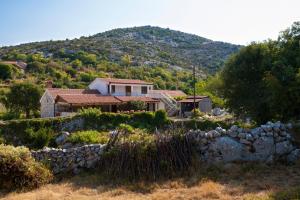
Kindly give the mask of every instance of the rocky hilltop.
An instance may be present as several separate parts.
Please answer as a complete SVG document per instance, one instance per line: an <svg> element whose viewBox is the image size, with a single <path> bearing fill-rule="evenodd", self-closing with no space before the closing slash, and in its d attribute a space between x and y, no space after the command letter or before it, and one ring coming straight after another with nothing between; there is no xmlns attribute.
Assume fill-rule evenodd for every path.
<svg viewBox="0 0 300 200"><path fill-rule="evenodd" d="M75 53L79 51L84 51L88 53L96 54L98 58L114 62L120 63L122 56L127 55L132 56L132 65L138 66L143 65L150 66L165 65L175 69L190 69L193 64L201 71L212 73L216 72L222 65L228 56L237 51L241 46L228 43L214 41L195 35L158 27L146 26L141 27L127 28L116 29L86 37L82 37L78 39L58 41L49 41L29 43L20 45L0 48L0 57L5 56L8 52L15 51L28 54L37 53L42 53L47 57L51 57L60 59L60 52L69 53Z"/></svg>

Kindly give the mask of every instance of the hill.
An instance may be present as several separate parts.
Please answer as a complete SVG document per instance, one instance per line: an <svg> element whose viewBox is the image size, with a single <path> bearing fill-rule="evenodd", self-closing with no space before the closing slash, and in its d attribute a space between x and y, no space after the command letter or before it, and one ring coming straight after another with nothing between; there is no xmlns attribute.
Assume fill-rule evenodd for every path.
<svg viewBox="0 0 300 200"><path fill-rule="evenodd" d="M38 84L43 85L45 81L51 79L56 87L83 88L96 77L108 77L140 79L150 81L154 83L155 88L162 89L181 89L187 93L191 93L192 78L191 75L191 65L196 66L197 78L201 79L211 73L212 74L219 69L230 54L237 52L240 46L221 42L217 42L198 36L168 29L148 26L116 29L87 37L82 37L78 39L55 41L36 42L0 48L0 61L10 61L5 63L15 63L15 61L24 61L27 68L21 68L16 65L4 68L9 71L2 79L2 83L8 79L15 81L20 80L29 80Z"/></svg>
<svg viewBox="0 0 300 200"><path fill-rule="evenodd" d="M59 57L61 51L70 54L80 51L96 54L99 59L106 59L113 62L121 63L122 56L126 54L132 56L132 64L137 66L144 65L149 66L166 65L177 68L190 68L191 65L194 65L205 71L214 72L220 68L227 57L238 50L240 46L222 42L218 42L194 35L168 29L158 27L146 26L140 27L116 29L98 34L88 37L82 37L78 39L59 41L53 41L37 42L8 47L4 47L0 49L0 57L13 50L23 53L32 53L41 52L46 56Z"/></svg>

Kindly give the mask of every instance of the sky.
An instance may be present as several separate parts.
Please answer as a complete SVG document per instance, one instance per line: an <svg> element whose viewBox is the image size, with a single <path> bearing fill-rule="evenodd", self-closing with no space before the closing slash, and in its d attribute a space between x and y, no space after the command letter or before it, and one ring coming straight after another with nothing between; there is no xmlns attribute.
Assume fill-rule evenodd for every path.
<svg viewBox="0 0 300 200"><path fill-rule="evenodd" d="M0 0L0 46L5 46L37 41L71 39L91 35L116 28L150 25L163 27L194 34L214 40L228 42L236 44L246 45L253 41L262 41L270 38L276 39L280 31L284 30L296 21L300 21L300 0Z"/></svg>

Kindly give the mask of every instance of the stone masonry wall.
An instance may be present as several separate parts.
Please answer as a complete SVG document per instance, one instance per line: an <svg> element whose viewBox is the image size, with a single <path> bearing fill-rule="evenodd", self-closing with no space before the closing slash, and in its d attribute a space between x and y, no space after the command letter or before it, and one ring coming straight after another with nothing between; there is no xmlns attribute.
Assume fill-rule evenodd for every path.
<svg viewBox="0 0 300 200"><path fill-rule="evenodd" d="M288 132L291 127L290 123L286 125L279 122L274 123L268 122L267 124L253 129L245 129L234 126L227 130L218 127L214 130L208 132L204 132L200 130L192 130L187 133L188 136L197 142L199 156L202 161L209 163L224 163L242 161L250 161L270 163L277 161L284 161L290 163L295 162L300 156L300 150L293 144L293 140L290 133Z"/></svg>
<svg viewBox="0 0 300 200"><path fill-rule="evenodd" d="M97 162L100 158L104 151L106 145L96 144L86 145L80 147L67 149L44 148L44 149L36 151L32 151L32 155L37 161L41 161L49 164L54 174L65 172L72 172L76 173L82 168L92 168Z"/></svg>
<svg viewBox="0 0 300 200"><path fill-rule="evenodd" d="M252 129L245 129L234 126L227 130L218 127L214 130L207 132L199 130L190 130L186 135L190 141L196 142L197 151L200 159L204 162L210 164L218 163L243 162L257 162L270 163L278 161L281 161L289 163L295 163L300 157L300 149L293 144L293 140L289 131L292 125L288 124L286 125L279 122L273 123L270 122L265 125ZM55 174L66 172L72 172L76 173L82 168L93 168L105 150L106 145L96 144L73 148L63 149L46 148L38 151L32 151L32 155L36 160L45 162L49 164Z"/></svg>

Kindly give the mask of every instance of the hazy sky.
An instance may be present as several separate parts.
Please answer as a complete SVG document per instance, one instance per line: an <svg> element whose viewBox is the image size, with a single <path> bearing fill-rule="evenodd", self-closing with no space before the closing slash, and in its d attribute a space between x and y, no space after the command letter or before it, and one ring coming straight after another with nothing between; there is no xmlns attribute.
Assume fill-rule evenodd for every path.
<svg viewBox="0 0 300 200"><path fill-rule="evenodd" d="M165 27L189 33L193 33L210 39L238 44L247 44L253 41L260 41L270 38L276 39L279 32L289 26L295 21L300 21L300 0L0 0L0 46L17 44L34 41L65 39L91 35L115 28L149 25Z"/></svg>

